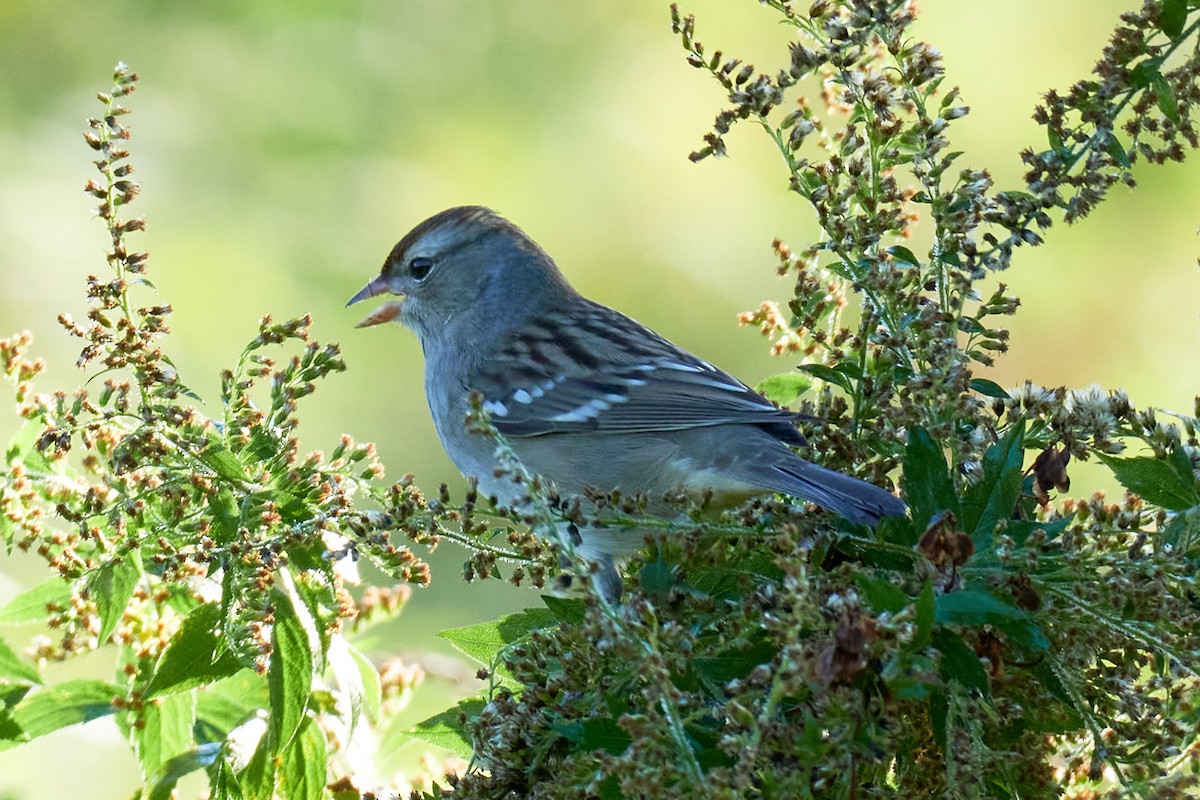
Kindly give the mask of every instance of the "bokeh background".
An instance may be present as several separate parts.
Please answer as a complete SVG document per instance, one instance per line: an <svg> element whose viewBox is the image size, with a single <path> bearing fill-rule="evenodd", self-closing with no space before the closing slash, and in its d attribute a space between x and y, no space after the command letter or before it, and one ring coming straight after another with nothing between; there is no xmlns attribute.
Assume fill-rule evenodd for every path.
<svg viewBox="0 0 1200 800"><path fill-rule="evenodd" d="M233 363L260 316L312 314L317 339L341 342L350 371L327 382L301 409L305 445L329 448L343 431L377 443L393 477L412 471L428 489L459 479L438 445L423 399L421 355L414 339L398 327L352 329L369 308L343 309L344 302L376 272L392 244L415 223L448 206L475 202L499 209L536 238L584 293L627 312L751 383L791 365L771 358L756 332L735 326L736 314L789 291L774 275L770 242L778 235L798 247L816 235L813 220L799 199L785 191L785 177L768 140L750 124L729 136L730 160L687 161L723 100L719 86L689 66L669 29L667 1L386 0L153 3L3 0L0 14L0 336L28 328L50 366L40 388L75 387L77 345L53 322L60 310L83 316L83 276L103 270L104 233L80 187L93 170L80 134L115 61L126 60L144 77L132 103L133 157L144 192L133 210L150 218L139 245L151 252L150 277L176 310L169 350L187 383L208 399L217 397L218 371ZM1200 383L1196 261L1200 213L1200 159L1137 172L1138 190L1117 189L1092 217L1073 227L1055 226L1043 247L1023 251L1004 278L1022 299L1009 354L989 376L1006 386L1030 379L1048 385L1126 387L1136 403L1189 412ZM1137 0L958 2L930 0L914 32L939 48L972 113L950 129L963 166L989 167L1002 187L1018 184L1020 147L1045 145L1029 114L1041 94L1087 75L1119 14ZM468 691L433 632L538 602L532 590L458 580L463 554L445 547L434 556L435 583L370 644L374 654L404 653L452 677L429 680L417 718ZM136 767L110 722L100 721L0 755L0 798L127 797L136 785ZM754 0L689 0L702 41L767 68L783 63L788 31ZM0 604L45 576L39 560L16 553L0 557ZM16 430L15 416L0 412L0 442ZM109 670L104 660L70 669ZM7 630L18 644L32 632Z"/></svg>

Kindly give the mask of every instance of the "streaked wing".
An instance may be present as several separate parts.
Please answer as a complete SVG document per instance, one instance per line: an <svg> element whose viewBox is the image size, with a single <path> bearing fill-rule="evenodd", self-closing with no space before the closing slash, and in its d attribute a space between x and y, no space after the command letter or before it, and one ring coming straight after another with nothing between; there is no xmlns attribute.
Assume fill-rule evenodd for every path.
<svg viewBox="0 0 1200 800"><path fill-rule="evenodd" d="M684 351L624 315L589 301L574 306L569 326L565 312L540 318L502 348L495 361L480 376L475 387L484 395L486 409L499 432L515 437L574 432L625 433L667 431L732 423L766 425L782 439L801 443L792 423L798 415L779 409L732 376Z"/></svg>

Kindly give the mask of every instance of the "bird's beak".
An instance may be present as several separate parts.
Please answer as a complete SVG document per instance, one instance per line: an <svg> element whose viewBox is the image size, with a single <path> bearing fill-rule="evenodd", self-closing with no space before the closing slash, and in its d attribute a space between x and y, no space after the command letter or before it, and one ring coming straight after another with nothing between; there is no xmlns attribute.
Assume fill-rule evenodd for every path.
<svg viewBox="0 0 1200 800"><path fill-rule="evenodd" d="M389 288L382 274L373 279L350 299L347 303L347 307L366 299L372 298L389 291Z"/></svg>
<svg viewBox="0 0 1200 800"><path fill-rule="evenodd" d="M384 303L356 326L360 328L372 326L393 320L402 311L404 301L402 297L400 300ZM384 277L380 275L373 279L348 301L347 306L391 291Z"/></svg>

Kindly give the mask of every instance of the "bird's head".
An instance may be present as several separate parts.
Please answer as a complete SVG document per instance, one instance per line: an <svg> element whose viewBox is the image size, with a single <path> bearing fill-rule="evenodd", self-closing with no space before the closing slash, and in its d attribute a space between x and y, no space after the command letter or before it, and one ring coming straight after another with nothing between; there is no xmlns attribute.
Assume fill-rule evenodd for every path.
<svg viewBox="0 0 1200 800"><path fill-rule="evenodd" d="M359 324L361 328L397 319L415 331L423 342L452 326L463 324L478 328L494 328L503 320L522 320L555 300L562 292L573 293L552 260L526 234L493 211L476 205L451 208L422 222L399 241L386 258L380 274L349 300L348 305L388 293L401 298L383 305Z"/></svg>

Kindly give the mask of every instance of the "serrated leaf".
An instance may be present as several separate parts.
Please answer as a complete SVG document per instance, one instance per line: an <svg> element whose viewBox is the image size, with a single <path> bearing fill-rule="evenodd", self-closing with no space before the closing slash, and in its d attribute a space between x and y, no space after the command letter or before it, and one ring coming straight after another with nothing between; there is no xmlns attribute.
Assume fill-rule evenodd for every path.
<svg viewBox="0 0 1200 800"><path fill-rule="evenodd" d="M0 609L0 624L24 624L44 621L49 614L48 608L53 606L63 610L69 603L72 591L72 587L69 581L55 577L47 580L12 599Z"/></svg>
<svg viewBox="0 0 1200 800"><path fill-rule="evenodd" d="M913 651L921 650L928 646L931 640L934 626L936 605L934 591L931 582L927 581L924 585L915 605L915 628L913 638L906 649Z"/></svg>
<svg viewBox="0 0 1200 800"><path fill-rule="evenodd" d="M358 662L351 653L351 648L342 635L334 635L330 640L327 655L327 663L338 688L337 709L348 732L352 733L358 724L364 708L364 692L363 676Z"/></svg>
<svg viewBox="0 0 1200 800"><path fill-rule="evenodd" d="M999 622L995 624L1009 637L1009 641L1018 645L1026 651L1031 653L1048 650L1050 646L1050 641L1044 630L1031 619L1019 619L1005 622Z"/></svg>
<svg viewBox="0 0 1200 800"><path fill-rule="evenodd" d="M1024 434L1024 420L1010 429L999 442L989 448L984 457L982 479L968 489L963 500L959 520L961 529L971 534L978 557L993 558L993 534L997 522L1011 517L1020 495L1022 477Z"/></svg>
<svg viewBox="0 0 1200 800"><path fill-rule="evenodd" d="M973 378L969 384L971 390L983 395L999 399L1010 399L1010 396L1006 390L993 381L981 378Z"/></svg>
<svg viewBox="0 0 1200 800"><path fill-rule="evenodd" d="M473 749L468 736L466 724L459 724L460 717L467 723L478 717L485 705L485 701L477 696L461 700L456 706L418 723L409 730L409 734L425 742L450 751L461 758L470 759L473 755Z"/></svg>
<svg viewBox="0 0 1200 800"><path fill-rule="evenodd" d="M181 778L195 771L209 767L216 762L221 753L222 743L207 743L179 755L166 762L149 783L146 795L147 800L170 800L176 785ZM212 796L230 800L229 793L212 794Z"/></svg>
<svg viewBox="0 0 1200 800"><path fill-rule="evenodd" d="M1028 613L999 599L985 590L967 589L937 596L935 600L935 620L940 623L973 626L988 624L1000 624L1028 619Z"/></svg>
<svg viewBox="0 0 1200 800"><path fill-rule="evenodd" d="M264 735L260 739L254 752L244 768L238 776L238 782L244 797L248 800L270 800L274 797L275 779L274 760L271 754L271 748L268 736Z"/></svg>
<svg viewBox="0 0 1200 800"><path fill-rule="evenodd" d="M168 763L191 751L194 745L192 733L196 718L196 697L194 692L180 692L146 705L140 720L144 724L133 727L132 731L137 754L146 781L154 780ZM189 772L199 767L192 767Z"/></svg>
<svg viewBox="0 0 1200 800"><path fill-rule="evenodd" d="M219 544L227 544L235 539L240 525L240 513L236 498L232 490L227 487L222 487L213 498L209 499L209 509L212 522L212 532L214 541Z"/></svg>
<svg viewBox="0 0 1200 800"><path fill-rule="evenodd" d="M233 453L224 443L217 439L212 439L199 456L200 460L207 466L219 477L227 481L232 481L240 483L246 480L245 470L241 463Z"/></svg>
<svg viewBox="0 0 1200 800"><path fill-rule="evenodd" d="M0 637L0 681L7 683L17 681L38 684L43 683L39 672L34 665L22 659L4 640Z"/></svg>
<svg viewBox="0 0 1200 800"><path fill-rule="evenodd" d="M371 723L376 723L380 721L382 712L382 689L378 670L372 662L360 651L352 645L348 645L348 650L359 671L363 689L362 706L363 712Z"/></svg>
<svg viewBox="0 0 1200 800"><path fill-rule="evenodd" d="M781 406L788 406L793 403L811 387L811 381L803 375L796 372L785 372L766 378L755 387L756 391L764 396L769 400Z"/></svg>
<svg viewBox="0 0 1200 800"><path fill-rule="evenodd" d="M162 653L145 691L147 699L193 688L225 678L241 670L243 665L228 651L217 656L220 639L216 629L221 617L221 609L217 603L205 603L197 607L187 616Z"/></svg>
<svg viewBox="0 0 1200 800"><path fill-rule="evenodd" d="M139 551L135 550L104 564L87 577L86 583L92 599L96 604L101 620L101 626L98 636L100 644L106 643L121 620L142 575L142 565Z"/></svg>
<svg viewBox="0 0 1200 800"><path fill-rule="evenodd" d="M949 707L948 700L944 692L936 691L930 695L929 709L930 723L934 739L939 749L943 754L947 753L947 745L949 737Z"/></svg>
<svg viewBox="0 0 1200 800"><path fill-rule="evenodd" d="M20 743L52 732L62 728L111 715L116 711L112 701L115 697L124 697L124 691L115 685L95 680L72 680L31 693L18 702L10 711L10 720L20 732L19 738L0 741L0 750L6 750Z"/></svg>
<svg viewBox="0 0 1200 800"><path fill-rule="evenodd" d="M1032 520L1009 520L1004 533L1015 542L1017 546L1023 546L1028 537L1036 530L1042 530L1047 541L1053 541L1072 523L1075 517L1070 515L1046 522L1039 522Z"/></svg>
<svg viewBox="0 0 1200 800"><path fill-rule="evenodd" d="M1113 135L1109 134L1107 141L1106 150L1118 165L1125 169L1129 169L1132 165L1127 150L1123 147L1118 139Z"/></svg>
<svg viewBox="0 0 1200 800"><path fill-rule="evenodd" d="M1170 120L1177 123L1182 121L1177 98L1173 89L1164 76L1157 72L1151 77L1151 84L1155 93L1157 105L1160 111Z"/></svg>
<svg viewBox="0 0 1200 800"><path fill-rule="evenodd" d="M549 595L542 595L542 599L547 608L558 622L566 624L578 624L582 622L586 613L586 606L583 601L575 598L562 598Z"/></svg>
<svg viewBox="0 0 1200 800"><path fill-rule="evenodd" d="M947 509L957 515L959 510L959 501L952 482L946 460L941 448L923 428L914 427L910 433L904 459L904 472L907 501L913 513L913 519L919 529L924 526Z"/></svg>
<svg viewBox="0 0 1200 800"><path fill-rule="evenodd" d="M197 693L196 715L199 739L203 741L223 741L230 732L260 711L269 707L269 696L265 679L250 669L243 669L237 673L207 686Z"/></svg>
<svg viewBox="0 0 1200 800"><path fill-rule="evenodd" d="M1185 553L1189 552L1200 540L1200 507L1176 514L1167 524L1162 534L1162 539L1164 543Z"/></svg>
<svg viewBox="0 0 1200 800"><path fill-rule="evenodd" d="M1177 465L1168 460L1149 457L1120 458L1100 453L1099 458L1112 470L1118 482L1125 488L1149 502L1173 511L1183 511L1200 504L1200 496L1189 466L1186 475L1181 475Z"/></svg>
<svg viewBox="0 0 1200 800"><path fill-rule="evenodd" d="M894 245L887 248L887 252L892 256L895 261L913 266L920 266L920 261L910 249L900 245Z"/></svg>
<svg viewBox="0 0 1200 800"><path fill-rule="evenodd" d="M826 382L831 383L841 388L848 393L853 393L853 387L850 381L844 373L835 368L821 364L803 364L798 366L798 369L808 373Z"/></svg>
<svg viewBox="0 0 1200 800"><path fill-rule="evenodd" d="M1162 0L1162 4L1159 17L1159 25L1162 31L1174 41L1182 34L1187 17L1187 0Z"/></svg>
<svg viewBox="0 0 1200 800"><path fill-rule="evenodd" d="M307 718L287 748L283 751L279 768L279 796L294 800L320 800L326 784L327 762L325 737L312 719Z"/></svg>
<svg viewBox="0 0 1200 800"><path fill-rule="evenodd" d="M880 674L888 689L889 694L899 700L916 701L923 699L941 687L942 683L936 674L934 660L924 655L910 651L896 654L885 663Z"/></svg>
<svg viewBox="0 0 1200 800"><path fill-rule="evenodd" d="M727 649L712 656L698 656L692 660L692 667L700 678L711 687L722 687L731 680L745 677L758 666L768 663L779 653L778 647L769 641L763 640L745 647Z"/></svg>
<svg viewBox="0 0 1200 800"><path fill-rule="evenodd" d="M938 673L945 683L958 683L979 692L985 697L990 697L990 681L981 661L977 654L965 643L960 635L946 628L940 628L933 633L932 646L941 653L942 657L939 662Z"/></svg>
<svg viewBox="0 0 1200 800"><path fill-rule="evenodd" d="M658 597L662 597L669 593L675 584L675 574L673 568L660 558L645 564L639 575L639 583L642 590L648 594Z"/></svg>
<svg viewBox="0 0 1200 800"><path fill-rule="evenodd" d="M894 614L904 609L911 601L903 590L884 579L870 576L863 574L858 574L856 583L871 606L877 612Z"/></svg>
<svg viewBox="0 0 1200 800"><path fill-rule="evenodd" d="M520 686L500 661L500 656L506 648L527 636L530 632L558 624L550 609L527 609L493 621L441 631L437 636L448 641L461 652L491 669L500 682L513 688Z"/></svg>
<svg viewBox="0 0 1200 800"><path fill-rule="evenodd" d="M1059 132L1050 126L1047 126L1047 132L1048 142L1052 151L1056 153L1063 150L1063 141Z"/></svg>
<svg viewBox="0 0 1200 800"><path fill-rule="evenodd" d="M615 719L605 717L567 723L551 726L555 731L576 745L578 750L585 752L602 750L611 755L620 755L626 751L632 742L630 735L620 728Z"/></svg>
<svg viewBox="0 0 1200 800"><path fill-rule="evenodd" d="M269 726L271 746L274 753L279 754L291 743L305 718L314 678L313 653L304 619L309 614L297 595L277 587L271 593L275 615L271 638L272 650L267 676L270 701Z"/></svg>
<svg viewBox="0 0 1200 800"><path fill-rule="evenodd" d="M234 770L227 758L219 758L209 771L209 787L210 797L222 800L246 800Z"/></svg>
<svg viewBox="0 0 1200 800"><path fill-rule="evenodd" d="M6 463L10 464L19 461L31 472L35 474L46 474L54 471L54 464L46 457L45 453L36 448L36 443L46 429L46 423L39 415L26 420L12 437L6 449Z"/></svg>

